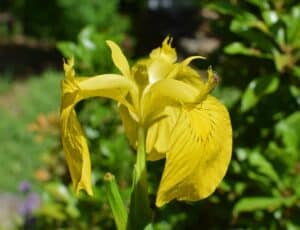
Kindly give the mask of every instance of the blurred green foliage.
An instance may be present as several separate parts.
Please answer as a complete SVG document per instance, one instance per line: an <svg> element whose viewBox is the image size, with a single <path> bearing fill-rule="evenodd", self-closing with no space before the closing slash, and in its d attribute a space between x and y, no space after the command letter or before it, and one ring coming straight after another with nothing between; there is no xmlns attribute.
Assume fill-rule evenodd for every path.
<svg viewBox="0 0 300 230"><path fill-rule="evenodd" d="M299 110L300 106L299 95L300 80L299 76L300 58L299 34L300 30L300 4L296 1L248 0L246 1L209 1L205 7L219 13L219 19L211 23L217 35L222 33L223 45L217 54L224 53L225 57L216 61L218 71L224 80L223 84L217 92L229 107L232 119L235 138L233 157L229 172L224 182L226 194L217 208L223 209L223 218L228 227L263 229L300 229L299 217L300 213L299 185L300 179L299 167L300 163L300 115ZM237 100L235 104L228 103L221 93L231 87L235 93ZM224 187L220 186L220 190Z"/></svg>
<svg viewBox="0 0 300 230"><path fill-rule="evenodd" d="M6 78L1 79L0 86L2 89L0 93L0 111L1 115L0 126L1 133L0 138L1 145L0 152L0 161L5 163L0 169L1 180L0 181L0 192L9 191L15 192L18 188L18 183L24 180L28 180L35 181L34 176L35 172L41 165L40 157L43 152L47 152L57 140L51 134L52 132L48 133L47 138L36 136L31 129L32 124L38 119L40 123L44 124L44 117L53 112L58 116L59 98L59 84L62 74L51 71L48 71L38 78L36 76L29 79L26 83L22 82L8 83ZM45 96L45 91L49 92Z"/></svg>
<svg viewBox="0 0 300 230"><path fill-rule="evenodd" d="M2 26L2 31L9 33L22 33L28 36L37 38L54 39L69 39L74 40L81 29L87 25L94 25L97 30L104 32L117 30L126 24L126 19L118 13L119 0L113 0L108 1L102 0L91 0L87 1L83 0L56 0L52 1L26 0L17 0L11 1L5 0L0 2L0 11L5 12L10 14L11 22L13 28L5 28L4 23Z"/></svg>
<svg viewBox="0 0 300 230"><path fill-rule="evenodd" d="M110 52L106 44L106 40L113 40L116 42L121 43L125 38L124 32L127 27L127 23L123 24L121 23L117 26L120 26L120 30L116 31L104 31L106 32L97 31L95 27L91 25L83 28L78 35L76 42L70 41L61 41L57 43L57 47L66 58L74 57L78 71L83 74L93 74L106 73L114 68L112 61L110 59Z"/></svg>
<svg viewBox="0 0 300 230"><path fill-rule="evenodd" d="M86 5L82 0L83 10L77 1L69 0L60 0L69 10L70 18L80 20L76 31L72 35L73 38L77 37L77 41L63 40L58 42L57 45L58 50L62 53L64 57L68 58L75 57L77 69L81 74L93 74L106 73L114 68L113 64L110 60L110 52L106 44L105 40L113 40L119 43L126 42L126 32L128 31L130 24L128 18L121 16L118 12L118 0L110 1L93 1L89 4ZM76 15L76 10L86 17L80 17L82 15ZM75 12L71 10L75 7ZM68 26L67 31L71 31ZM63 25L67 25L64 21ZM90 20L85 20L85 18Z"/></svg>

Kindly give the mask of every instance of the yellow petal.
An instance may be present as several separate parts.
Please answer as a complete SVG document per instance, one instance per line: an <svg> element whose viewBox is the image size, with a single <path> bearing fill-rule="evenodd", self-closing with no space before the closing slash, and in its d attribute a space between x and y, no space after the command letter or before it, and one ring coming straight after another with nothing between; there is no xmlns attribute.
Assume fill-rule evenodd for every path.
<svg viewBox="0 0 300 230"><path fill-rule="evenodd" d="M129 79L125 78L120 75L112 74L106 74L97 76L83 79L78 78L78 87L80 88L79 95L79 100L84 99L91 97L103 97L113 99L127 106L132 113L137 114L134 105L138 104L138 91L137 87L135 83Z"/></svg>
<svg viewBox="0 0 300 230"><path fill-rule="evenodd" d="M81 189L84 189L89 195L93 194L91 186L91 166L89 152L86 140L75 113L74 107L76 100L76 94L77 88L72 92L70 91L72 87L68 81L63 81L62 87L63 91L61 113L60 117L61 135L64 152L67 163L70 173L74 188L77 194L78 194ZM68 89L67 92L64 89Z"/></svg>
<svg viewBox="0 0 300 230"><path fill-rule="evenodd" d="M130 80L118 75L103 75L89 78L67 78L62 83L62 100L60 120L62 142L64 151L74 187L77 192L81 189L86 190L88 194L92 195L91 182L91 170L89 152L85 137L76 115L74 107L79 101L91 97L105 97L114 99L132 109L134 108L127 102L126 98L128 94L135 95L136 93L135 85ZM72 72L69 68L68 72Z"/></svg>
<svg viewBox="0 0 300 230"><path fill-rule="evenodd" d="M191 56L187 58L181 62L181 65L186 66L188 66L193 60L200 59L207 59L205 57L201 56Z"/></svg>
<svg viewBox="0 0 300 230"><path fill-rule="evenodd" d="M205 79L195 70L188 66L184 66L180 64L179 63L177 74L176 72L176 76L173 76L171 77L175 79L181 81L185 83L193 86L197 88L198 89L200 94L202 94L202 93L205 88Z"/></svg>
<svg viewBox="0 0 300 230"><path fill-rule="evenodd" d="M119 70L125 77L130 78L130 68L127 60L125 56L120 48L117 44L112 41L106 41L111 50L112 56L113 61L115 65Z"/></svg>
<svg viewBox="0 0 300 230"><path fill-rule="evenodd" d="M151 85L148 85L145 89L143 95L141 99L142 111L142 117L145 122L150 122L167 106L178 106L182 105L186 103L195 103L198 97L199 91L194 87L190 85L180 81L173 79L164 79Z"/></svg>
<svg viewBox="0 0 300 230"><path fill-rule="evenodd" d="M231 157L232 145L232 130L229 115L226 109L218 100L211 96L207 96L207 98L200 104L193 108L183 109L170 138L170 148L166 155L166 164L160 184L155 205L159 207L174 199L180 200L193 201L199 200L205 198L213 193L225 174Z"/></svg>
<svg viewBox="0 0 300 230"><path fill-rule="evenodd" d="M175 49L171 47L172 37L171 39L168 35L164 40L162 44L162 47L157 48L153 50L152 51L150 54L150 58L155 60L159 59L164 60L170 63L174 63L176 61L177 57L176 51Z"/></svg>
<svg viewBox="0 0 300 230"><path fill-rule="evenodd" d="M151 83L153 83L159 80L166 78L170 72L174 69L174 64L173 64L176 60L177 59L177 55L175 49L171 47L172 38L166 37L163 42L161 47L155 49L151 52L150 57L150 63L148 67L148 71L149 81Z"/></svg>
<svg viewBox="0 0 300 230"><path fill-rule="evenodd" d="M70 80L74 78L75 74L75 72L73 68L74 64L74 58L70 58L72 59L68 59L67 62L64 62L64 69L66 78Z"/></svg>
<svg viewBox="0 0 300 230"><path fill-rule="evenodd" d="M123 105L119 105L119 112L122 122L124 128L128 138L131 146L136 149L137 147L137 134L138 126L137 122L133 117L128 109L128 108Z"/></svg>
<svg viewBox="0 0 300 230"><path fill-rule="evenodd" d="M169 142L169 140L174 127L178 118L180 109L179 109L175 107L167 107L163 112L160 118L156 121L149 127L147 131L146 144L147 160L153 161L158 160L164 158L166 153L169 149L170 140Z"/></svg>
<svg viewBox="0 0 300 230"><path fill-rule="evenodd" d="M149 81L151 84L159 80L161 80L167 77L169 73L173 70L174 66L175 65L163 59L156 59L149 65L148 70L148 77Z"/></svg>

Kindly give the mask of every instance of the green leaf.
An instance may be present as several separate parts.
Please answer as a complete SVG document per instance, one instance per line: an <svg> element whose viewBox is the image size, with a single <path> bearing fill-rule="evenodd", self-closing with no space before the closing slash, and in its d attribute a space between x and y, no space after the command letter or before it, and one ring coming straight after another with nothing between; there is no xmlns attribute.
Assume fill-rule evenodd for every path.
<svg viewBox="0 0 300 230"><path fill-rule="evenodd" d="M55 203L49 203L45 204L38 210L36 214L39 216L46 216L47 218L51 218L57 221L63 221L67 219L68 218L66 213L64 212L63 207L61 204Z"/></svg>
<svg viewBox="0 0 300 230"><path fill-rule="evenodd" d="M238 88L234 87L216 87L214 91L213 90L213 95L220 99L226 106L226 107L231 108L237 103L241 96L241 92Z"/></svg>
<svg viewBox="0 0 300 230"><path fill-rule="evenodd" d="M279 18L279 17L276 11L272 10L267 10L262 12L262 16L266 24L269 26L273 25L278 22Z"/></svg>
<svg viewBox="0 0 300 230"><path fill-rule="evenodd" d="M283 46L286 42L285 32L285 28L281 27L280 28L279 27L275 33L276 34L275 37L277 43L281 46Z"/></svg>
<svg viewBox="0 0 300 230"><path fill-rule="evenodd" d="M259 98L255 93L254 91L255 83L251 82L250 83L248 86L248 87L242 97L241 106L241 111L244 112L248 111L250 109L256 105L259 99Z"/></svg>
<svg viewBox="0 0 300 230"><path fill-rule="evenodd" d="M297 155L299 154L300 144L300 112L295 112L289 116L285 119L281 121L276 125L275 130L277 136L282 137L283 142L285 147L287 151L295 155L298 159L299 161L300 157Z"/></svg>
<svg viewBox="0 0 300 230"><path fill-rule="evenodd" d="M290 92L294 98L295 98L298 105L300 105L300 87L299 87L292 85L290 87Z"/></svg>
<svg viewBox="0 0 300 230"><path fill-rule="evenodd" d="M292 11L282 17L283 21L285 24L287 28L287 39L288 43L290 43L295 47L300 48L300 47L297 46L300 45L299 39L300 33L300 5L296 5L290 10Z"/></svg>
<svg viewBox="0 0 300 230"><path fill-rule="evenodd" d="M293 74L300 80L300 66L294 66L293 70Z"/></svg>
<svg viewBox="0 0 300 230"><path fill-rule="evenodd" d="M92 36L95 32L95 31L94 27L88 26L81 31L80 32L78 36L78 40L83 47L88 50L94 50L96 49L96 45L93 40L92 37Z"/></svg>
<svg viewBox="0 0 300 230"><path fill-rule="evenodd" d="M247 2L258 7L262 10L266 10L270 8L270 5L268 1L264 0L246 0Z"/></svg>
<svg viewBox="0 0 300 230"><path fill-rule="evenodd" d="M217 2L206 5L208 6L206 7L212 10L216 11L222 14L227 15L235 16L239 14L243 11L242 9L232 4L231 4L227 1L219 1Z"/></svg>
<svg viewBox="0 0 300 230"><path fill-rule="evenodd" d="M255 28L266 34L270 34L270 32L268 28L264 22L260 20L254 15L248 12L246 12L244 13L239 15L233 19L230 26L230 30L238 34L246 31L252 29L250 28Z"/></svg>
<svg viewBox="0 0 300 230"><path fill-rule="evenodd" d="M249 158L249 164L254 167L255 167L257 173L262 174L266 176L272 180L277 183L280 183L279 177L277 173L270 162L266 159L263 155L256 151L249 153L248 160Z"/></svg>
<svg viewBox="0 0 300 230"><path fill-rule="evenodd" d="M267 210L272 211L278 208L282 205L282 200L281 198L269 197L246 197L239 200L234 207L233 212L234 215L238 215L241 212L250 212L258 210Z"/></svg>
<svg viewBox="0 0 300 230"><path fill-rule="evenodd" d="M73 42L69 42L61 41L62 42L58 42L57 45L58 50L62 53L64 57L69 58L73 57L75 54L76 46Z"/></svg>
<svg viewBox="0 0 300 230"><path fill-rule="evenodd" d="M66 187L62 184L55 182L48 182L45 187L45 191L47 191L53 197L58 201L61 202L66 202L66 203L72 199L71 195Z"/></svg>
<svg viewBox="0 0 300 230"><path fill-rule="evenodd" d="M241 111L244 112L248 111L250 109L255 106L260 99L265 95L270 94L276 91L279 85L279 80L278 76L274 75L270 76L267 76L258 78L251 81L242 97L241 106Z"/></svg>
<svg viewBox="0 0 300 230"><path fill-rule="evenodd" d="M263 54L260 50L252 48L249 48L247 47L243 44L239 42L233 42L225 47L224 50L227 54L234 55L238 54L243 55L259 57L264 58L270 58L270 56L266 54Z"/></svg>
<svg viewBox="0 0 300 230"><path fill-rule="evenodd" d="M283 70L289 65L290 61L290 56L287 55L282 53L275 49L273 51L274 60L276 68L279 72L285 71Z"/></svg>

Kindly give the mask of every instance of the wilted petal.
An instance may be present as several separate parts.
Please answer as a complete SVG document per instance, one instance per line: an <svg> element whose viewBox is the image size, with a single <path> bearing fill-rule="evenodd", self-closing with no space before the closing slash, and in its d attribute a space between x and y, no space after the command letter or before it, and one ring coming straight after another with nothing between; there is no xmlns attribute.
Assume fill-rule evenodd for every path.
<svg viewBox="0 0 300 230"><path fill-rule="evenodd" d="M232 130L229 115L226 109L218 100L211 96L208 96L204 101L193 108L189 108L182 110L181 114L173 130L170 140L170 148L166 155L166 164L160 184L157 196L156 205L159 207L174 199L180 200L193 201L205 198L211 194L216 188L224 176L226 172L231 156L232 144Z"/></svg>

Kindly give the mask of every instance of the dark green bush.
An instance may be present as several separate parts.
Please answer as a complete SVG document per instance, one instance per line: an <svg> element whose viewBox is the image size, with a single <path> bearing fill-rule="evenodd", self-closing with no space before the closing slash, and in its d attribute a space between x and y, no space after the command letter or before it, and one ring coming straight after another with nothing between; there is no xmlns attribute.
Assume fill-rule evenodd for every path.
<svg viewBox="0 0 300 230"><path fill-rule="evenodd" d="M122 26L126 20L118 13L119 0L113 0L109 1L101 0L58 0L50 1L28 0L16 0L14 1L0 3L0 11L11 14L13 19L13 25L20 27L25 35L37 38L52 39L69 39L74 40L81 29L87 25L94 25L97 30L102 32L113 31L123 31Z"/></svg>
<svg viewBox="0 0 300 230"><path fill-rule="evenodd" d="M300 157L300 110L300 77L299 73L300 61L300 4L296 1L248 0L242 1L209 1L206 7L219 13L219 18L212 23L215 33L224 41L217 55L222 58L217 59L216 65L218 72L223 78L223 83L217 93L229 106L233 124L234 136L234 146L233 157L228 175L219 190L223 195L216 193L215 197L218 201L216 207L221 214L219 217L215 217L216 223L212 225L215 229L223 222L226 226L231 227L257 229L296 229L300 228L299 215L300 211L299 190L300 173L299 169ZM234 98L238 99L235 103L231 102Z"/></svg>

